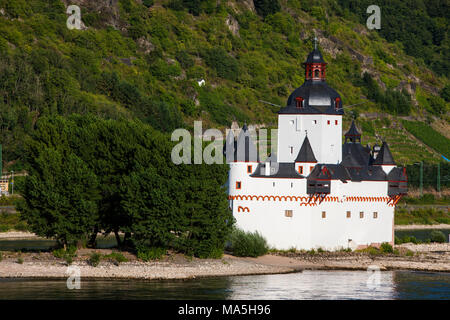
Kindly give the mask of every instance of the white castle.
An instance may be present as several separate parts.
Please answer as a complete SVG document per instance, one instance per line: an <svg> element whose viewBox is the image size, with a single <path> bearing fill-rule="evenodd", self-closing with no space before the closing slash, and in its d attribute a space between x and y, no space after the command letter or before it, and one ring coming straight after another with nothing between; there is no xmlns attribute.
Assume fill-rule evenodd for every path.
<svg viewBox="0 0 450 320"><path fill-rule="evenodd" d="M259 161L256 147L250 130L244 125L237 138L229 131L226 143L226 158L230 164L229 179L229 202L238 228L252 232L257 231L266 238L270 246L279 249L293 248L310 250L320 248L330 250L345 248L355 249L370 246L379 246L382 242L394 243L394 211L396 203L407 191L407 178L405 169L397 167L387 144L383 142L381 148L376 145L372 148L361 145L361 135L353 122L342 145L342 119L344 112L340 95L325 82L326 63L316 46L305 62L305 82L289 96L286 107L281 108L278 114L277 152L263 161Z"/></svg>

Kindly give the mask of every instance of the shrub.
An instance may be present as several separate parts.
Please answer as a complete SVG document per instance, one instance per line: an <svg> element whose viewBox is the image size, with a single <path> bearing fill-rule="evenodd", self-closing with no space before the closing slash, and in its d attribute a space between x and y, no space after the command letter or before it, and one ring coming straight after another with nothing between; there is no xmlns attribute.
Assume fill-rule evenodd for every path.
<svg viewBox="0 0 450 320"><path fill-rule="evenodd" d="M129 260L121 253L119 252L114 252L108 255L106 255L102 258L110 259L116 261L117 263L126 262Z"/></svg>
<svg viewBox="0 0 450 320"><path fill-rule="evenodd" d="M445 235L442 231L434 230L430 233L431 238L431 242L435 242L442 243L446 242L446 237Z"/></svg>
<svg viewBox="0 0 450 320"><path fill-rule="evenodd" d="M63 259L70 265L73 261L73 259L76 255L76 253L77 247L73 245L72 246L68 246L66 250L63 248L58 249L53 251L52 254L53 252L54 257L58 258Z"/></svg>
<svg viewBox="0 0 450 320"><path fill-rule="evenodd" d="M384 253L392 253L394 252L393 249L392 245L386 242L385 242L381 244L380 251Z"/></svg>
<svg viewBox="0 0 450 320"><path fill-rule="evenodd" d="M266 241L264 237L257 232L246 232L242 230L238 229L233 229L230 239L231 245L230 249L235 256L242 256L257 257L266 254L268 251L268 246Z"/></svg>
<svg viewBox="0 0 450 320"><path fill-rule="evenodd" d="M23 264L24 261L22 257L19 257L17 261L18 264Z"/></svg>
<svg viewBox="0 0 450 320"><path fill-rule="evenodd" d="M203 57L207 65L216 70L218 76L227 79L231 80L236 81L238 74L238 70L239 66L237 60L231 56L221 47L217 47L203 51Z"/></svg>
<svg viewBox="0 0 450 320"><path fill-rule="evenodd" d="M91 254L89 261L90 265L95 266L93 267L97 267L99 265L101 258L101 254L95 252Z"/></svg>
<svg viewBox="0 0 450 320"><path fill-rule="evenodd" d="M145 261L160 259L163 255L165 255L167 251L165 248L159 247L138 247L137 250L137 257L142 260Z"/></svg>

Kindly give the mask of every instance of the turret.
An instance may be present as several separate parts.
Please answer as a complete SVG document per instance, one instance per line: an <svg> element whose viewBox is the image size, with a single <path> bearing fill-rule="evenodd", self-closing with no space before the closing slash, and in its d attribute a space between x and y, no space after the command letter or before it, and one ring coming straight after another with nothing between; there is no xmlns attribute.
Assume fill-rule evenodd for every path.
<svg viewBox="0 0 450 320"><path fill-rule="evenodd" d="M317 163L317 161L315 157L307 135L306 136L303 142L299 152L295 160L295 170L300 174L306 176L312 171L314 167Z"/></svg>

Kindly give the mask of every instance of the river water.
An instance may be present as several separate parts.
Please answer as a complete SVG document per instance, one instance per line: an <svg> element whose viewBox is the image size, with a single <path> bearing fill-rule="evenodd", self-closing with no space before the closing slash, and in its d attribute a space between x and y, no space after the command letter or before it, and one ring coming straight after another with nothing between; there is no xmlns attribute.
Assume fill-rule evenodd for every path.
<svg viewBox="0 0 450 320"><path fill-rule="evenodd" d="M450 273L399 271L387 271L376 273L371 273L364 271L305 271L298 273L275 275L241 276L206 278L182 281L178 280L152 281L130 280L81 280L81 289L67 290L66 280L45 280L11 279L0 279L0 299L221 299L259 299L263 300L270 299L280 300L291 299L445 299L450 300Z"/></svg>

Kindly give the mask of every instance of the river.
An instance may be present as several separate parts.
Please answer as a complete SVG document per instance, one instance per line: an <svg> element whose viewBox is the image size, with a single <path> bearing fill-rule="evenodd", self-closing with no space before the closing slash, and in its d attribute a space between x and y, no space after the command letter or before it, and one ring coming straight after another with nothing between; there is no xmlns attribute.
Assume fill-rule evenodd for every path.
<svg viewBox="0 0 450 320"><path fill-rule="evenodd" d="M65 280L0 279L0 299L217 299L221 300L236 299L259 299L263 300L270 299L280 300L291 299L450 299L450 273L400 271L387 271L371 274L365 271L310 271L306 270L300 273L273 275L241 276L206 278L182 281L178 280L153 281L135 280L81 280L81 289L68 290Z"/></svg>

